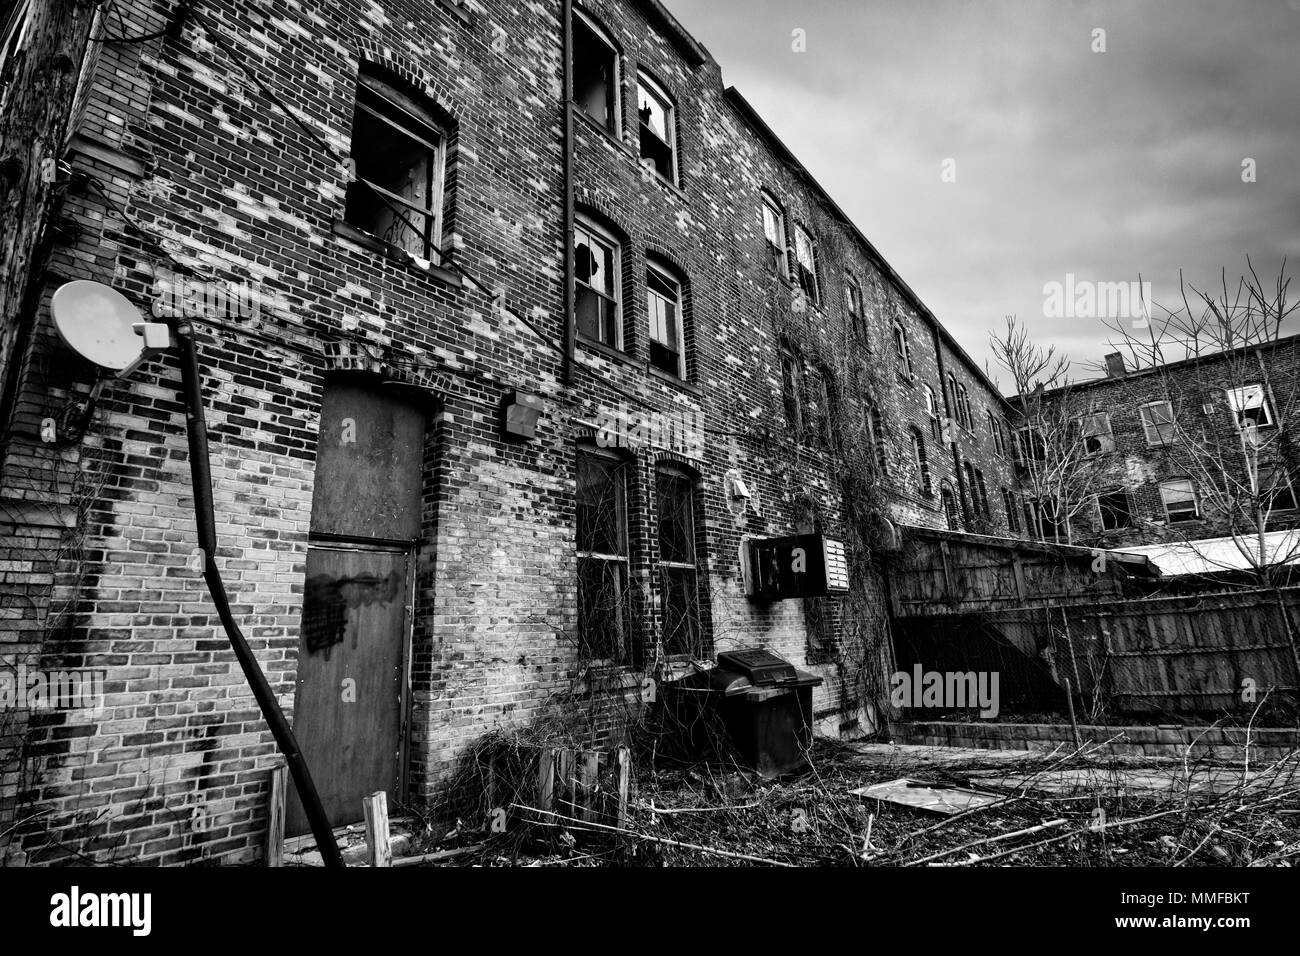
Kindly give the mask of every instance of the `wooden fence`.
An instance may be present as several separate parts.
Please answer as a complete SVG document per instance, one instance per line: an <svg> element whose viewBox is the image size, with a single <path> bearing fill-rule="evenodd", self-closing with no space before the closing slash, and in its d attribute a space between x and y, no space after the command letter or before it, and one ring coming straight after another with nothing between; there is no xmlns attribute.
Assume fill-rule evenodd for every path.
<svg viewBox="0 0 1300 956"><path fill-rule="evenodd" d="M974 613L895 619L896 653L900 670L920 663L926 670L998 670L1004 690L1004 706L1025 713L1060 712L1064 687L1071 687L1085 716L1097 717L1109 713L1182 715L1247 714L1265 697L1294 708L1300 688L1300 659L1295 646L1300 627L1300 587L998 609Z"/></svg>

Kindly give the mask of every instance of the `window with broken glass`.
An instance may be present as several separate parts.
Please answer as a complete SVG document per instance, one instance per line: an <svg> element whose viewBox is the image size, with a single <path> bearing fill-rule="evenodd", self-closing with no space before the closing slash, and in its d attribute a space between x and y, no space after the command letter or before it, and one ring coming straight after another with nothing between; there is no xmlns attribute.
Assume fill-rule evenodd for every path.
<svg viewBox="0 0 1300 956"><path fill-rule="evenodd" d="M656 487L662 622L662 642L665 653L701 656L703 646L696 557L695 484L690 474L662 465L656 472Z"/></svg>
<svg viewBox="0 0 1300 956"><path fill-rule="evenodd" d="M580 447L577 454L578 625L580 642L586 657L628 665L637 663L638 649L632 639L633 611L630 586L630 564L627 508L629 463L615 455L590 447Z"/></svg>
<svg viewBox="0 0 1300 956"><path fill-rule="evenodd" d="M575 256L575 304L577 329L580 335L613 348L622 348L622 327L619 290L619 244L615 237L589 220L579 218L574 228Z"/></svg>
<svg viewBox="0 0 1300 956"><path fill-rule="evenodd" d="M359 76L351 138L351 178L346 191L345 219L349 224L415 257L439 263L442 238L441 215L446 138L431 109L414 94L402 90L378 76L363 70Z"/></svg>
<svg viewBox="0 0 1300 956"><path fill-rule="evenodd" d="M1122 488L1097 495L1098 518L1102 529L1108 531L1124 529L1132 526L1133 518L1130 495Z"/></svg>
<svg viewBox="0 0 1300 956"><path fill-rule="evenodd" d="M1227 389L1228 401L1238 428L1246 435L1248 441L1254 442L1260 429L1271 428L1274 424L1274 416L1264 386L1260 384L1250 384L1240 388Z"/></svg>
<svg viewBox="0 0 1300 956"><path fill-rule="evenodd" d="M797 281L809 301L814 304L820 303L819 292L816 251L811 235L802 225L795 225L795 246Z"/></svg>
<svg viewBox="0 0 1300 956"><path fill-rule="evenodd" d="M640 155L642 163L653 170L670 183L677 184L677 168L675 130L675 110L671 100L663 89L653 80L641 72L638 76L638 114L640 134Z"/></svg>
<svg viewBox="0 0 1300 956"><path fill-rule="evenodd" d="M616 46L601 27L585 14L575 10L573 22L573 96L575 105L611 133L618 135L619 99L619 56Z"/></svg>
<svg viewBox="0 0 1300 956"><path fill-rule="evenodd" d="M1110 453L1116 449L1109 413L1105 412L1097 412L1079 417L1075 423L1086 456L1092 456Z"/></svg>

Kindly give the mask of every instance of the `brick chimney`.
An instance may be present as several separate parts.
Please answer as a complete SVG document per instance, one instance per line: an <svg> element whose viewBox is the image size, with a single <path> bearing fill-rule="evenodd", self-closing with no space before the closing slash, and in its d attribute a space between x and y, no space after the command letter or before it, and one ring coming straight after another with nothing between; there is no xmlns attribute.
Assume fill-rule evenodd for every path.
<svg viewBox="0 0 1300 956"><path fill-rule="evenodd" d="M1115 353L1107 354L1104 358L1107 373L1107 377L1114 378L1122 378L1126 376L1126 370L1124 358L1122 353L1117 352Z"/></svg>

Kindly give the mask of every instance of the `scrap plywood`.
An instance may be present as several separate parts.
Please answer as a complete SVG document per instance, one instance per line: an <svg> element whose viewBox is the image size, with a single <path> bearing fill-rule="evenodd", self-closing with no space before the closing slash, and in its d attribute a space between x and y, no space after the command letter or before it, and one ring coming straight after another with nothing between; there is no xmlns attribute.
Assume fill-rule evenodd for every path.
<svg viewBox="0 0 1300 956"><path fill-rule="evenodd" d="M903 776L898 779L849 791L854 795L880 800L946 815L950 815L990 805L1005 798L962 788L932 785Z"/></svg>

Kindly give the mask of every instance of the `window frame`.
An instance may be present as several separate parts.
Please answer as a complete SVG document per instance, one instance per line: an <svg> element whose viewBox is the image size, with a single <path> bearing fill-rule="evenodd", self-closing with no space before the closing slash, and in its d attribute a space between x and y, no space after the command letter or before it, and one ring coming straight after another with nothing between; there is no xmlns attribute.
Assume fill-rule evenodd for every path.
<svg viewBox="0 0 1300 956"><path fill-rule="evenodd" d="M1161 400L1142 404L1138 407L1139 419L1144 431L1144 436L1148 447L1162 447L1172 444L1176 436L1177 426L1175 413L1172 401L1168 400ZM1149 422L1148 416L1149 410L1166 405L1169 410L1169 418L1167 422L1156 422L1153 417ZM1163 440L1160 436L1160 427L1166 427L1170 429L1169 437ZM1156 430L1156 440L1152 441L1152 429Z"/></svg>
<svg viewBox="0 0 1300 956"><path fill-rule="evenodd" d="M1194 481L1189 478L1182 477L1162 480L1158 483L1158 487L1166 522L1170 524L1181 524L1201 520L1201 500ZM1174 485L1183 485L1187 486L1192 504L1192 513L1190 517L1174 517L1170 510L1170 502L1166 492Z"/></svg>
<svg viewBox="0 0 1300 956"><path fill-rule="evenodd" d="M622 52L607 29L593 17L575 6L573 10L573 24L586 30L609 51L611 59L611 74L609 82L607 109L610 113L610 123L603 122L593 115L577 98L577 70L575 61L572 71L572 87L569 92L571 105L616 138L621 138L623 121L622 112ZM577 43L573 42L572 56L577 60Z"/></svg>
<svg viewBox="0 0 1300 956"><path fill-rule="evenodd" d="M1098 526L1103 532L1128 530L1136 527L1133 506L1133 498L1127 489L1120 487L1108 491L1100 492L1093 497L1097 512ZM1102 505L1102 498L1111 499L1122 496L1125 506L1124 511L1125 523L1111 525L1107 524L1107 508ZM1109 513L1114 514L1116 509L1111 508Z"/></svg>
<svg viewBox="0 0 1300 956"><path fill-rule="evenodd" d="M913 462L918 468L919 489L922 495L927 498L934 497L933 477L929 467L928 456L924 437L919 428L912 426L909 430L909 435L912 446L912 454Z"/></svg>
<svg viewBox="0 0 1300 956"><path fill-rule="evenodd" d="M1011 533L1018 534L1022 533L1022 515L1018 512L1019 504L1016 500L1013 492L1004 485L1000 488L1004 509L1007 514L1008 529Z"/></svg>
<svg viewBox="0 0 1300 956"><path fill-rule="evenodd" d="M901 318L896 317L892 320L891 328L895 354L900 361L902 366L900 373L909 381L913 381L915 374L913 367L910 349L910 338Z"/></svg>
<svg viewBox="0 0 1300 956"><path fill-rule="evenodd" d="M660 631L659 640L665 654L671 657L693 656L693 653L703 649L702 643L706 638L704 610L699 591L700 573L699 560L701 540L705 531L697 522L698 490L698 477L670 461L661 461L655 466L656 559L659 587ZM688 518L686 526L690 561L669 561L664 556L663 496L660 483L666 480L686 489ZM690 611L696 645L682 649L670 649L667 632L667 603L669 595L668 581L670 574L679 575L685 572L689 577Z"/></svg>
<svg viewBox="0 0 1300 956"><path fill-rule="evenodd" d="M577 336L581 341L595 343L621 352L625 351L626 337L623 297L622 263L624 243L617 235L594 219L577 211L574 223L573 248L575 259L579 243L578 232L582 231L591 238L610 247L612 297L600 291L578 277L578 269L574 269L574 325ZM613 304L614 344L607 343L582 331L578 321L578 293L580 287Z"/></svg>
<svg viewBox="0 0 1300 956"><path fill-rule="evenodd" d="M922 398L925 408L932 438L937 442L942 442L943 438L941 417L936 394L933 389L926 383L922 383Z"/></svg>
<svg viewBox="0 0 1300 956"><path fill-rule="evenodd" d="M658 81L643 69L637 69L638 160L643 167L649 169L657 176L675 187L679 187L680 179L679 151L677 137L677 110L676 101ZM640 95L642 91L648 93L651 99L656 100L664 114L665 135L669 138L664 142L640 117L641 103ZM665 176L650 158L650 165L646 165L647 158L643 153L642 137L647 133L660 142L668 151L671 175Z"/></svg>
<svg viewBox="0 0 1300 956"><path fill-rule="evenodd" d="M1116 446L1110 413L1106 411L1094 411L1076 417L1075 422L1078 429L1079 439L1083 445L1084 456L1090 458L1112 453L1116 450ZM1094 432L1090 430L1092 421L1099 418L1104 419L1104 430ZM1097 450L1090 450L1088 443L1090 439L1097 439L1100 446Z"/></svg>
<svg viewBox="0 0 1300 956"><path fill-rule="evenodd" d="M632 492L631 470L634 466L625 456L613 450L602 449L593 444L582 442L577 447L574 466L575 496L574 530L577 577L577 625L579 645L591 651L593 660L620 667L635 667L640 654L632 642L635 636L634 610L630 604L633 586L633 537L630 519ZM583 629L583 583L582 566L584 561L599 561L603 570L612 565L621 569L621 587L626 600L613 620L618 631L615 637L617 656L603 657L595 655L596 645L590 642ZM582 462L585 457L610 465L609 479L615 483L615 510L621 541L622 552L597 552L582 548L580 513L582 494Z"/></svg>
<svg viewBox="0 0 1300 956"><path fill-rule="evenodd" d="M846 310L854 333L858 338L866 341L865 303L861 287L855 278L851 275L845 274L845 280Z"/></svg>
<svg viewBox="0 0 1300 956"><path fill-rule="evenodd" d="M768 191L764 188L761 192L761 211L764 241L772 258L772 263L780 277L788 280L790 275L789 264L788 237L784 206ZM768 214L771 214L774 228L780 239L779 245L767 234Z"/></svg>
<svg viewBox="0 0 1300 956"><path fill-rule="evenodd" d="M687 381L687 351L685 309L686 300L685 283L676 272L658 263L651 257L647 257L646 264L647 290L647 341L650 353L649 361L652 366L683 381ZM670 370L663 368L654 362L653 347L657 345L667 350L667 344L656 340L653 323L653 314L650 309L650 296L655 295L664 296L650 287L650 279L652 272L662 282L671 283L676 289L676 299L674 313L677 341L677 370Z"/></svg>
<svg viewBox="0 0 1300 956"><path fill-rule="evenodd" d="M818 256L815 241L811 232L803 223L794 222L795 254L795 281L813 306L820 306L821 297ZM804 264L801 246L801 238L806 245L811 265ZM805 282L811 281L811 291Z"/></svg>
<svg viewBox="0 0 1300 956"><path fill-rule="evenodd" d="M1234 424L1239 431L1248 432L1276 428L1277 424L1275 412L1270 401L1266 383L1250 383L1243 386L1224 389L1229 409L1233 416ZM1263 414L1264 421L1247 423L1245 412L1258 407ZM1243 397L1252 390L1258 390L1259 401L1257 405L1247 405Z"/></svg>
<svg viewBox="0 0 1300 956"><path fill-rule="evenodd" d="M447 164L447 146L451 132L437 116L436 105L426 97L417 99L377 73L368 63L363 63L357 74L353 106L351 136L356 137L357 113L364 113L371 121L385 124L398 134L431 152L427 204L422 206L383 187L365 176L349 146L349 158L352 162L353 175L344 196L343 221L356 230L408 255L414 255L399 243L390 240L350 218L347 210L348 194L355 183L363 183L384 206L393 203L426 219L425 232L421 235L422 259L440 265L443 258ZM363 99L371 96L379 98L401 114L408 123L400 123ZM421 128L434 136L419 135ZM408 228L400 219L393 222Z"/></svg>

